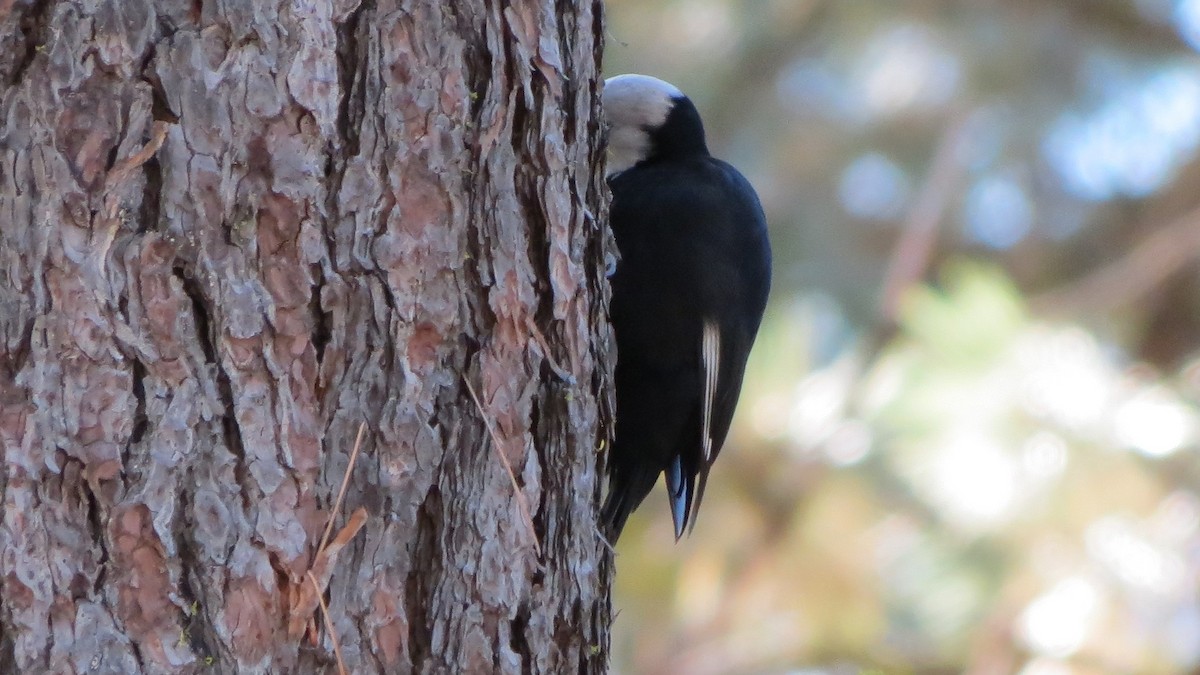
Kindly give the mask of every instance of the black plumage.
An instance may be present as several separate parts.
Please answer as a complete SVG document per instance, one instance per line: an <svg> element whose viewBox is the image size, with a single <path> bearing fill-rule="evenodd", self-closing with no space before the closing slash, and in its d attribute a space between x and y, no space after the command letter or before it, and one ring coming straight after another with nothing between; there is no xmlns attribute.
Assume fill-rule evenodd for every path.
<svg viewBox="0 0 1200 675"><path fill-rule="evenodd" d="M771 264L765 219L755 191L734 167L708 154L701 119L693 103L672 86L655 78L633 75L608 80L604 99L616 172L609 175L612 198L610 221L620 256L612 282L611 318L617 339L615 439L609 456L609 491L602 516L612 540L618 536L630 513L639 505L665 471L677 539L695 519L710 468L725 440L739 396L745 367L766 304Z"/></svg>

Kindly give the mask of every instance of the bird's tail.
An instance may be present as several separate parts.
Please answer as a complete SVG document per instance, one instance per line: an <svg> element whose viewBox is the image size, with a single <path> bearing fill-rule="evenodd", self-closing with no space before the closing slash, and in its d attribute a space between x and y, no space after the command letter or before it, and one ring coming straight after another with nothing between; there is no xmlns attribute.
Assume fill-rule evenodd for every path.
<svg viewBox="0 0 1200 675"><path fill-rule="evenodd" d="M681 538L687 525L690 513L693 480L689 480L684 473L681 462L681 457L676 455L665 473L671 512L674 526L676 541Z"/></svg>
<svg viewBox="0 0 1200 675"><path fill-rule="evenodd" d="M640 504L652 489L658 478L658 472L639 467L625 475L614 476L610 483L610 490L601 513L601 525L610 542L615 544L621 533L629 516Z"/></svg>

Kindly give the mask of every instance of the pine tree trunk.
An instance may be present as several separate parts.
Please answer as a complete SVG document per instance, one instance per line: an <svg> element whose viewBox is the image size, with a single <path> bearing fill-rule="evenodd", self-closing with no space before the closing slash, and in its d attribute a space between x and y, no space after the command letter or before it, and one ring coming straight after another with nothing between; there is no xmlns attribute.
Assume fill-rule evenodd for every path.
<svg viewBox="0 0 1200 675"><path fill-rule="evenodd" d="M607 662L609 558L595 525L602 445L610 407L597 114L602 21L599 2L394 0L321 2L253 0L0 0L0 606L0 673L336 673L338 659L353 673L603 672ZM364 429L360 453L350 460L360 426Z"/></svg>

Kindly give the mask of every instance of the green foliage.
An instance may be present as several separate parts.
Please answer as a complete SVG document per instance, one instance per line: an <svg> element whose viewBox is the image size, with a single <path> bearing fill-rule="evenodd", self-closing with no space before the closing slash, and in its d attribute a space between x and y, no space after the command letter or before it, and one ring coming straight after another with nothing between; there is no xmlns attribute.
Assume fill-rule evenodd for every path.
<svg viewBox="0 0 1200 675"><path fill-rule="evenodd" d="M1018 290L1001 270L993 266L959 259L947 266L943 272L939 289L922 286L911 288L904 304L900 323L909 336L907 342L917 344L924 348L926 365L943 370L977 370L990 367L1016 337L1027 321L1022 299Z"/></svg>

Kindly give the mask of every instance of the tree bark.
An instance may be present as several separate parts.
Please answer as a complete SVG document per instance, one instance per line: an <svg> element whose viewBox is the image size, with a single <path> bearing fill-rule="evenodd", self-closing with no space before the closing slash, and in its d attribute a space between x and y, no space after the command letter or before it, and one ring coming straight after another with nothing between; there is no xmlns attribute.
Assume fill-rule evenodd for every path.
<svg viewBox="0 0 1200 675"><path fill-rule="evenodd" d="M599 2L512 1L0 0L0 509L0 673L336 673L338 661L353 673L602 672L608 651L610 553L595 527L610 403L602 185L597 120L602 18ZM350 462L360 424L365 431L357 459Z"/></svg>

